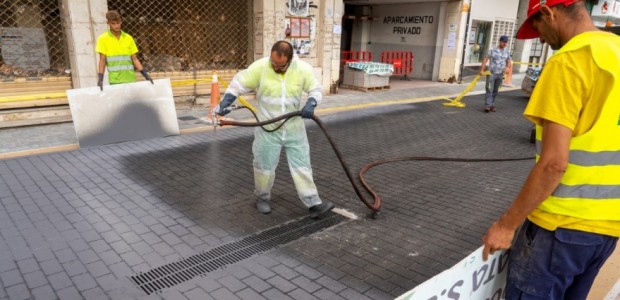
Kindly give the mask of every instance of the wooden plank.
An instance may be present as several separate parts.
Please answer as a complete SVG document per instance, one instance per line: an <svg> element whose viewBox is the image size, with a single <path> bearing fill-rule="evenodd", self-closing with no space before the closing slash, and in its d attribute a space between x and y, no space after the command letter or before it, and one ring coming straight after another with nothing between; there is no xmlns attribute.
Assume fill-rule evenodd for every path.
<svg viewBox="0 0 620 300"><path fill-rule="evenodd" d="M0 109L39 107L57 105L66 105L68 102L66 98L57 98L43 99L48 95L52 94L63 93L67 90L72 88L72 82L70 77L46 77L35 80L24 78L17 78L6 81L0 81ZM220 92L224 92L223 83L228 84L239 70L215 70L213 71L181 72L177 71L171 72L155 72L151 74L154 79L170 78L172 82L186 80L192 81L197 79L201 82L194 84L188 84L181 86L173 86L173 96L211 95L211 80L213 73L217 74L220 81ZM31 96L35 98L24 101L14 101L18 99L7 99L7 97L26 97ZM41 99L36 99L37 95L40 95ZM141 78L141 74L138 74L138 78Z"/></svg>
<svg viewBox="0 0 620 300"><path fill-rule="evenodd" d="M385 86L369 87L365 87L350 85L342 84L340 87L342 88L356 90L364 92L375 91L387 90L391 88L390 87L389 85Z"/></svg>
<svg viewBox="0 0 620 300"><path fill-rule="evenodd" d="M44 148L29 150L20 151L5 153L0 153L0 159L4 159L21 157L35 155L50 153L54 153L58 152L74 150L79 149L79 144L68 144L70 145L65 145L48 147Z"/></svg>

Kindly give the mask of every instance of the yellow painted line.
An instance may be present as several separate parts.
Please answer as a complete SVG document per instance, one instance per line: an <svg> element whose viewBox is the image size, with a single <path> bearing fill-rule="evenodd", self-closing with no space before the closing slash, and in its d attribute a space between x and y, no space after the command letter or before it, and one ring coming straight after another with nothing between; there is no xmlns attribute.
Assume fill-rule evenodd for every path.
<svg viewBox="0 0 620 300"><path fill-rule="evenodd" d="M430 96L428 97L414 98L408 99L394 100L390 100L377 102L373 102L336 107L319 109L316 111L319 113L327 113L343 111L368 108L371 107L387 106L388 105L405 104L423 102L437 100L443 96Z"/></svg>
<svg viewBox="0 0 620 300"><path fill-rule="evenodd" d="M211 83L211 78L204 78L206 79L184 80L179 80L171 82L171 86L180 86L197 84L202 83Z"/></svg>
<svg viewBox="0 0 620 300"><path fill-rule="evenodd" d="M53 99L62 98L66 98L66 92L57 92L59 93L45 94L32 95L10 96L0 97L0 103L7 102L18 102L25 101L40 100Z"/></svg>
<svg viewBox="0 0 620 300"><path fill-rule="evenodd" d="M41 100L63 98L67 98L66 92L55 92L57 93L38 94L28 95L12 96L8 96L0 97L0 103L9 102L17 102L26 101ZM202 83L210 83L212 78L204 78L206 79L184 80L179 80L171 82L171 86L175 87L180 86L190 85Z"/></svg>

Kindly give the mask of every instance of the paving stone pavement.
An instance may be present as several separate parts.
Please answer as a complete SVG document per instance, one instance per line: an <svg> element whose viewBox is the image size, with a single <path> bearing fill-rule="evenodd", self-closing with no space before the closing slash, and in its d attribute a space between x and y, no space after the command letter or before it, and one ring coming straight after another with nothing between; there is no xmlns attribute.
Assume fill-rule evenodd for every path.
<svg viewBox="0 0 620 300"><path fill-rule="evenodd" d="M149 295L137 287L130 278L276 227L307 218L307 210L299 201L284 157L278 167L270 215L257 214L254 207L251 158L252 128L229 128L53 153L0 160L0 299L392 299L448 268L480 246L480 240L490 223L510 204L534 161L476 163L429 161L408 161L377 166L366 173L366 179L382 197L382 211L377 219L369 218L369 211L357 197L329 144L317 125L308 120L307 125L314 175L321 198L359 217L284 244L278 245L199 276L178 279L179 283ZM320 115L353 174L370 162L384 158L416 156L475 158L500 158L531 157L534 149L529 142L530 124L520 115L528 100L521 91L506 91L498 96L498 113L481 113L482 95L473 95L466 99L467 108L444 107L440 101L374 106ZM362 94L337 94L325 98L351 105L420 97L455 94L465 86L442 84L416 90L395 90ZM55 127L61 140L68 128ZM338 108L325 101L325 112Z"/></svg>

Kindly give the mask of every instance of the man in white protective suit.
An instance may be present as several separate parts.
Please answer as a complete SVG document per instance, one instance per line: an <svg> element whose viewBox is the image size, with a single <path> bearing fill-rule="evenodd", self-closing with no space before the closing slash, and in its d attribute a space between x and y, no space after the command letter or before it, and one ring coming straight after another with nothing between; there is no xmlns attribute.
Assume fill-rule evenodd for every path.
<svg viewBox="0 0 620 300"><path fill-rule="evenodd" d="M293 46L285 41L278 41L273 45L270 57L265 57L254 62L246 69L235 75L224 95L218 114L223 116L231 110L225 109L230 106L240 94L255 91L258 102L258 117L261 122L270 119L292 112L301 110L302 118L294 117L289 120L280 128L271 132L266 131L259 127L255 128L255 136L253 144L255 193L257 211L266 215L271 212L271 190L273 186L281 149L285 149L290 170L299 198L308 209L311 218L317 218L334 208L334 204L330 202L323 203L319 197L317 189L314 183L309 153L309 146L303 118L312 118L315 108L322 100L321 86L314 75L312 66L305 62L293 57ZM303 92L308 93L308 99L302 108L301 102ZM281 124L274 123L265 127L272 130Z"/></svg>

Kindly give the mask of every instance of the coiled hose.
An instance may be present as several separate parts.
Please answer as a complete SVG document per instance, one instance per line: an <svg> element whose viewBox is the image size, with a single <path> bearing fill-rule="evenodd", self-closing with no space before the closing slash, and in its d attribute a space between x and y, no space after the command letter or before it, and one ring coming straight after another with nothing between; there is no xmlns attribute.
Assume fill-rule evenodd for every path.
<svg viewBox="0 0 620 300"><path fill-rule="evenodd" d="M366 191L374 197L372 203L365 198L354 180L350 170L343 157L322 121L314 114L311 119L317 124L324 134L335 153L351 184L358 197L372 213L371 216L373 219L377 217L381 208L381 197L372 189L364 178L364 174L373 167L381 164L400 161L440 161L463 162L487 162L510 161L521 161L534 159L534 157L515 158L487 159L457 158L423 157L414 156L390 158L374 161L362 167L359 173L359 178L361 183ZM275 118L263 121L258 121L258 117L254 111L250 110L258 122L244 122L232 121L223 119L219 121L220 126L228 125L244 127L254 127L259 126L264 130L268 132L272 132L277 130L283 126L290 118L294 117L301 116L301 111L292 112L279 116ZM274 129L267 129L263 126L277 122L283 120L285 120Z"/></svg>

